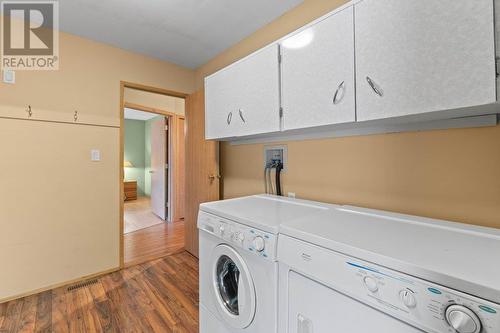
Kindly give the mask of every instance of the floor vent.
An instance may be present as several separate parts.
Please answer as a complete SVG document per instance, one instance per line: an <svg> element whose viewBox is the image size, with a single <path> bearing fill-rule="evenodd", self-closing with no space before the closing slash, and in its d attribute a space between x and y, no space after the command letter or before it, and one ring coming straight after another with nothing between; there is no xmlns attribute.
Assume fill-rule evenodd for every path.
<svg viewBox="0 0 500 333"><path fill-rule="evenodd" d="M91 279L93 280L88 280L71 286L67 288L67 291L73 291L82 288L87 287L94 284L98 283L98 280L96 279Z"/></svg>

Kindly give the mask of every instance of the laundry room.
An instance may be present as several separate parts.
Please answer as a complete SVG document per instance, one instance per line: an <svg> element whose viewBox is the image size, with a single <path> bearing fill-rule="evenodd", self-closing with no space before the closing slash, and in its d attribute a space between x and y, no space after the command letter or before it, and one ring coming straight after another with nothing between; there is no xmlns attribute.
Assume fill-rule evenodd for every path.
<svg viewBox="0 0 500 333"><path fill-rule="evenodd" d="M125 332L254 333L500 333L500 207L500 0L253 0L117 1L105 0L1 0L0 148L4 181L0 191L0 244L3 273L0 278L0 329L1 333L36 332Z"/></svg>

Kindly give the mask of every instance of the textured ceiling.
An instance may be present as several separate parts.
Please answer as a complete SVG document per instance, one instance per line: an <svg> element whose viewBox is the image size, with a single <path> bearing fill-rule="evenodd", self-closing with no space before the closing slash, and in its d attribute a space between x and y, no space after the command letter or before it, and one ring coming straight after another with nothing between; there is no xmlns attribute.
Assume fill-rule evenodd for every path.
<svg viewBox="0 0 500 333"><path fill-rule="evenodd" d="M60 0L60 30L135 52L140 53L191 68L196 68L205 63L227 48L233 45L302 2L301 0L106 0Z"/></svg>

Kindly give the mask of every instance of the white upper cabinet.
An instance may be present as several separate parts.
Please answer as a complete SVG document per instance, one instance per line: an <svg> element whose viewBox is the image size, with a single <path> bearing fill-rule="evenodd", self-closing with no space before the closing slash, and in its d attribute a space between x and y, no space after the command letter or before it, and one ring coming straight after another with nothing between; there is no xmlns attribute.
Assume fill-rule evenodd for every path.
<svg viewBox="0 0 500 333"><path fill-rule="evenodd" d="M355 33L357 104L357 120L361 121L416 114L492 103L496 101L496 93L493 6L493 0L457 1L453 0L365 0L355 5Z"/></svg>
<svg viewBox="0 0 500 333"><path fill-rule="evenodd" d="M276 132L280 130L280 119L279 112L280 104L279 91L280 87L279 80L279 48L277 44L273 44L210 76L205 79L205 93L206 131L205 135L207 139L217 139L252 135L266 133Z"/></svg>
<svg viewBox="0 0 500 333"><path fill-rule="evenodd" d="M330 16L308 28L286 39L281 43L282 53L282 90L283 124L285 130L295 129L355 121L355 85L354 62L354 27L353 8L349 7Z"/></svg>
<svg viewBox="0 0 500 333"><path fill-rule="evenodd" d="M435 120L496 113L497 89L495 58L495 15L500 16L494 9L494 0L361 0L346 5L279 41L270 45L210 76L205 79L206 107L206 138L231 140L261 134L269 134L284 131L290 134L309 134L317 131L306 129L326 126L323 131L335 130L342 124L341 128L379 126L383 132L385 122L373 122L361 125L356 122L387 119L408 116L393 123L405 121L424 122ZM284 109L280 119L280 106Z"/></svg>

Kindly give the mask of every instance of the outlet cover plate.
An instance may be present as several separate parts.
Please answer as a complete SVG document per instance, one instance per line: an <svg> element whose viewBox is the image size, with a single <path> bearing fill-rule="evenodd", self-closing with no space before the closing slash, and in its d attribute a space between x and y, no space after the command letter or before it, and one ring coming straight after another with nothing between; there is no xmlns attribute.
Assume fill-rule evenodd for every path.
<svg viewBox="0 0 500 333"><path fill-rule="evenodd" d="M264 149L264 168L265 168L270 164L271 164L273 160L279 160L283 163L283 168L282 172L286 172L287 170L288 165L287 154L287 146L285 145L278 145L274 146L265 146Z"/></svg>

